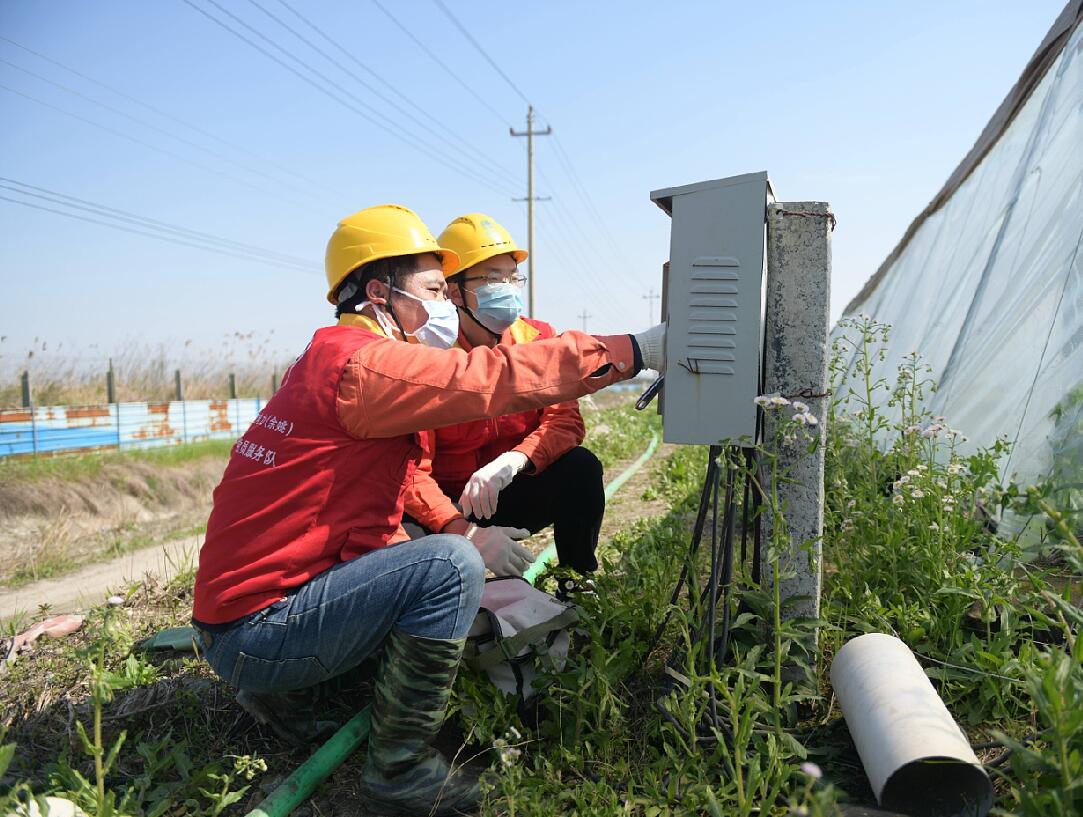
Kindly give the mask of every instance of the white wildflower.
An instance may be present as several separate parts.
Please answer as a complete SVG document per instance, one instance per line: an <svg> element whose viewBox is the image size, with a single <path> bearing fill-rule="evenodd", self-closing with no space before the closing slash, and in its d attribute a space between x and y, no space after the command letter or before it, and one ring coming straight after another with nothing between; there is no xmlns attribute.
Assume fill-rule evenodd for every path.
<svg viewBox="0 0 1083 817"><path fill-rule="evenodd" d="M808 412L808 405L801 401L793 401L792 405L793 411L800 413L804 413Z"/></svg>
<svg viewBox="0 0 1083 817"><path fill-rule="evenodd" d="M820 779L824 776L821 769L816 763L805 761L807 762L802 763L800 767L803 772L813 779Z"/></svg>
<svg viewBox="0 0 1083 817"><path fill-rule="evenodd" d="M939 525L934 520L929 526L929 530L935 531L939 531Z"/></svg>
<svg viewBox="0 0 1083 817"><path fill-rule="evenodd" d="M910 475L904 475L899 478L895 484L898 486L902 486L910 482Z"/></svg>
<svg viewBox="0 0 1083 817"><path fill-rule="evenodd" d="M780 395L776 395L771 398L771 404L775 407L782 407L790 405L790 401L786 398Z"/></svg>
<svg viewBox="0 0 1083 817"><path fill-rule="evenodd" d="M904 501L903 495L898 493L893 496L893 503L897 505L901 505Z"/></svg>
<svg viewBox="0 0 1083 817"><path fill-rule="evenodd" d="M912 477L917 477L921 475L921 471L915 468L916 469L911 469L907 471L907 474Z"/></svg>
<svg viewBox="0 0 1083 817"><path fill-rule="evenodd" d="M124 604L124 597L117 595L112 595L108 597L107 602L108 605L114 607L120 606Z"/></svg>
<svg viewBox="0 0 1083 817"><path fill-rule="evenodd" d="M924 491L918 488L914 488L911 493L911 496L916 499L921 498L925 496Z"/></svg>
<svg viewBox="0 0 1083 817"><path fill-rule="evenodd" d="M803 413L793 415L792 420L799 425L804 426L807 422L807 415Z"/></svg>
<svg viewBox="0 0 1083 817"><path fill-rule="evenodd" d="M961 463L953 462L948 464L947 468L947 472L952 475L958 475L963 471L963 467Z"/></svg>
<svg viewBox="0 0 1083 817"><path fill-rule="evenodd" d="M521 740L522 736L520 732L513 726L509 726L508 733L514 740Z"/></svg>
<svg viewBox="0 0 1083 817"><path fill-rule="evenodd" d="M754 398L754 403L758 406L766 408L770 402L770 397L766 395L759 395Z"/></svg>
<svg viewBox="0 0 1083 817"><path fill-rule="evenodd" d="M918 433L922 431L922 427L919 425L910 425L904 429L904 435L909 436Z"/></svg>
<svg viewBox="0 0 1083 817"><path fill-rule="evenodd" d="M806 421L809 426L814 426L818 425L818 418L814 415L806 411L804 414Z"/></svg>

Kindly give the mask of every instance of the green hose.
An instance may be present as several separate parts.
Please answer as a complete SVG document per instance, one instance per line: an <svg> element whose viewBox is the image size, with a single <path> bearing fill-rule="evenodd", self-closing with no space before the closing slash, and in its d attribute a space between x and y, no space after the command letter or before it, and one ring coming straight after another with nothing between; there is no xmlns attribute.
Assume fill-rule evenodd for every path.
<svg viewBox="0 0 1083 817"><path fill-rule="evenodd" d="M347 759L367 738L370 728L370 706L366 706L340 729L258 805L244 817L284 817L289 814L312 793L318 785Z"/></svg>
<svg viewBox="0 0 1083 817"><path fill-rule="evenodd" d="M339 767L367 738L370 727L370 707L366 706L340 729L258 805L244 817L286 817L312 793L319 784ZM658 435L652 432L651 442L643 454L605 488L605 496L608 501L650 458L658 446ZM556 556L555 546L551 545L539 555L536 561L523 576L532 583L537 576Z"/></svg>

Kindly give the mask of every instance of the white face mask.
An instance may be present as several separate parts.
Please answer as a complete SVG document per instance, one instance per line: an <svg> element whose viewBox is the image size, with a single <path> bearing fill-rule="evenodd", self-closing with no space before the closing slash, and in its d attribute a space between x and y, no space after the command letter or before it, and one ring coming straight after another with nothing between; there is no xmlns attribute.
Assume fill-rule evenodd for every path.
<svg viewBox="0 0 1083 817"><path fill-rule="evenodd" d="M420 302L425 309L428 316L426 322L412 333L419 342L432 348L447 349L454 345L458 337L459 325L457 308L448 300L425 300L395 287L394 292ZM379 325L389 337L394 337L395 327L383 309L369 301L365 301L356 308L359 312L365 305L372 305Z"/></svg>

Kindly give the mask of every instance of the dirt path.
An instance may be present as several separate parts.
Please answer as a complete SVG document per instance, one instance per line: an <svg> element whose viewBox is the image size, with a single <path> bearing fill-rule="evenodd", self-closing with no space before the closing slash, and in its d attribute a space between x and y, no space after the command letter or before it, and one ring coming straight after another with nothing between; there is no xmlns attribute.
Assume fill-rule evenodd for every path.
<svg viewBox="0 0 1083 817"><path fill-rule="evenodd" d="M202 537L190 537L137 550L114 559L93 564L65 576L40 581L11 589L0 589L0 623L23 616L28 620L36 617L39 605L48 604L51 613L80 611L101 603L111 591L120 589L129 581L137 579L149 572L167 580L195 560ZM608 502L600 539L603 549L615 533L640 519L658 514L667 508L664 500L644 501L641 496L652 480L655 470L676 450L676 446L661 444L648 462L628 480L616 495ZM533 550L540 552L551 540L551 536L543 532L529 542ZM634 457L607 470L606 480L611 481L634 461Z"/></svg>
<svg viewBox="0 0 1083 817"><path fill-rule="evenodd" d="M50 613L77 612L102 603L112 590L120 590L128 581L137 579L149 572L166 579L172 578L178 572L194 563L202 537L192 537L134 551L112 560L93 564L67 575L0 591L0 623L23 617L28 622L37 617L39 605L48 604Z"/></svg>

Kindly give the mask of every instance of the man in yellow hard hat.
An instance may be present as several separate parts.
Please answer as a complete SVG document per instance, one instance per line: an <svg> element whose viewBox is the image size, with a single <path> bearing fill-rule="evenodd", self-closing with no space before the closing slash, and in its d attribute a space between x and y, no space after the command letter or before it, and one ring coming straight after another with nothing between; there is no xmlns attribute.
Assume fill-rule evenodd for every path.
<svg viewBox="0 0 1083 817"><path fill-rule="evenodd" d="M474 522L483 526L471 535L476 542L484 542L498 557L507 554L508 559L487 565L496 574L521 574L533 557L516 541L551 525L560 564L585 573L597 569L595 553L605 505L602 465L596 456L582 445L586 429L576 401L570 400L538 409L443 427L429 435L429 457L422 462L406 494L405 510L428 530L449 533L466 533ZM528 257L502 225L483 213L469 213L453 220L438 238L440 245L455 252L459 259L448 279L449 298L459 310L459 346L467 351L479 347L514 346L557 336L551 324L523 316L521 288L525 280L517 266Z"/></svg>
<svg viewBox="0 0 1083 817"><path fill-rule="evenodd" d="M360 786L366 810L381 814L450 814L473 806L479 798L478 784L450 766L431 744L442 723L467 632L477 612L484 578L484 562L473 542L456 534L437 534L410 541L402 527L403 496L421 457L420 431L537 408L591 393L646 368L663 367L664 326L638 334L597 337L575 332L523 345L449 349L458 336L458 311L448 299L445 277L457 268L457 254L439 245L418 215L401 206L387 205L360 211L340 222L327 247L328 299L337 306L338 325L321 328L284 376L281 386L235 446L214 499L195 583L193 619L205 657L219 676L238 689L241 705L281 736L297 742L320 738L325 731L314 719L311 689L352 670L373 654L381 657L373 692L371 734Z"/></svg>

